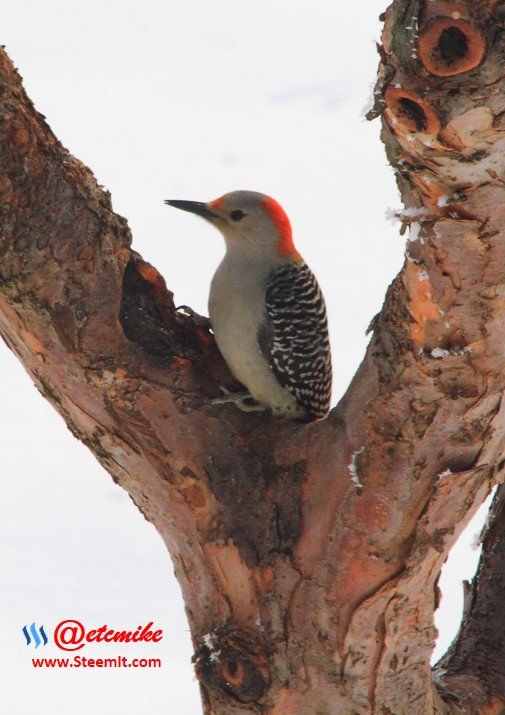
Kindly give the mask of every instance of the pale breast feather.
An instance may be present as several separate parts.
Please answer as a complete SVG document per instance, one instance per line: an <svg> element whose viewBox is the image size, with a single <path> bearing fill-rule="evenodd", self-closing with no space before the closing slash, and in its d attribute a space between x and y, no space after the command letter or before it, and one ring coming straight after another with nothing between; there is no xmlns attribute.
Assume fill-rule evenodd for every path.
<svg viewBox="0 0 505 715"><path fill-rule="evenodd" d="M268 360L271 368L280 384L286 387L312 418L324 417L328 412L331 396L332 370L325 302L318 284L310 269L304 264L290 263L275 270L267 279L266 294L266 316L257 336L262 352Z"/></svg>

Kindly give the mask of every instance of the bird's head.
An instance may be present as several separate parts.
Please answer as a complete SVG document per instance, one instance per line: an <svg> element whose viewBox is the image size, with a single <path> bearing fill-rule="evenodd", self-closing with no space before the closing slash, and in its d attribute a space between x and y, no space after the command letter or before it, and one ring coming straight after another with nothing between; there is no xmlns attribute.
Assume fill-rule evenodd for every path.
<svg viewBox="0 0 505 715"><path fill-rule="evenodd" d="M208 203L182 200L166 200L165 203L180 209L191 212L204 218L220 230L225 239L228 249L235 249L264 254L275 259L300 261L301 258L294 246L290 221L281 206L269 196L256 192L240 190L228 193Z"/></svg>

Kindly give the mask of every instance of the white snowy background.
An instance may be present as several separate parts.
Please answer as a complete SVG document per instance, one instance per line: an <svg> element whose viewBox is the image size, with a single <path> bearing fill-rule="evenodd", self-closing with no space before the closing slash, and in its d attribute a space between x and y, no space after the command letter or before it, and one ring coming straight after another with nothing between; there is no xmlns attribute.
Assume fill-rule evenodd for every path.
<svg viewBox="0 0 505 715"><path fill-rule="evenodd" d="M378 17L388 0L342 3L329 0L258 0L248 3L231 0L107 0L1 0L0 38L25 80L26 90L63 144L93 170L99 182L111 191L115 210L128 218L137 251L161 270L177 301L205 314L208 284L224 250L220 236L202 221L162 205L165 198L208 200L232 189L252 189L271 194L281 202L291 218L299 250L316 273L325 292L330 316L335 374L335 401L343 393L366 349L365 329L381 305L387 287L402 263L404 241L385 217L387 207L399 207L399 197L379 139L379 122L367 123L362 117L378 62L374 42L381 32ZM180 592L162 541L124 493L67 430L62 420L40 396L16 360L0 341L0 434L2 497L0 505L0 715L90 715L196 715L200 712L198 688L190 664L192 650ZM53 644L35 650L25 644L20 628L35 621L49 632L63 618L77 618L90 627L106 623L117 628L134 627L151 620L166 633L161 644L118 649L118 654L163 658L163 670L34 670L30 657L64 655ZM457 630L462 608L461 578L471 578L479 553L470 545L485 516L482 509L452 553L441 583L444 596L437 620L441 634L437 652L441 654ZM115 656L109 647L89 646L83 656Z"/></svg>

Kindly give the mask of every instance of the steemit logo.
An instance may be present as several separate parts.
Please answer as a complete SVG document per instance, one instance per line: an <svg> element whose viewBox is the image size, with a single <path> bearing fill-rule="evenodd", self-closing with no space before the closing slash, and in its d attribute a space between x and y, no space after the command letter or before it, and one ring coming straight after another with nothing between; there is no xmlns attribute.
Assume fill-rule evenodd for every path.
<svg viewBox="0 0 505 715"><path fill-rule="evenodd" d="M31 645L33 639L36 648L43 643L44 647L48 642L43 626L37 629L34 622L32 623L28 630L27 625L23 627L22 631L25 637L27 645Z"/></svg>

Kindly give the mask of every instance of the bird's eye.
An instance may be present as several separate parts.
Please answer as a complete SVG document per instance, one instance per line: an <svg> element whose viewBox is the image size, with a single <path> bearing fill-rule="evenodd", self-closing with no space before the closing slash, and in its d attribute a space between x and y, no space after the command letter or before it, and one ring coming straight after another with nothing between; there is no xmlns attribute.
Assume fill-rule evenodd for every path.
<svg viewBox="0 0 505 715"><path fill-rule="evenodd" d="M238 209L239 210L234 210L230 212L229 217L234 221L239 221L243 219L246 215L243 211Z"/></svg>

